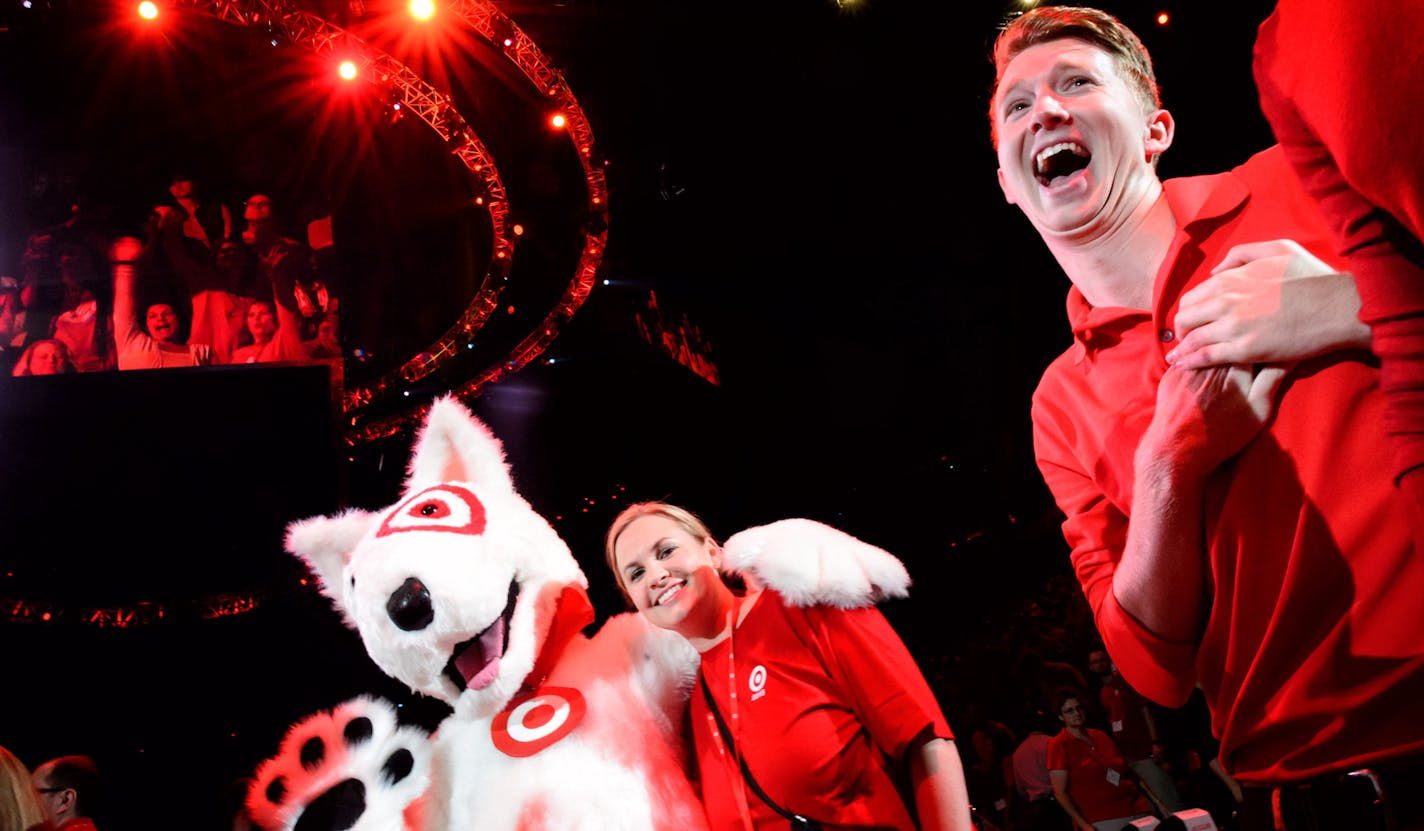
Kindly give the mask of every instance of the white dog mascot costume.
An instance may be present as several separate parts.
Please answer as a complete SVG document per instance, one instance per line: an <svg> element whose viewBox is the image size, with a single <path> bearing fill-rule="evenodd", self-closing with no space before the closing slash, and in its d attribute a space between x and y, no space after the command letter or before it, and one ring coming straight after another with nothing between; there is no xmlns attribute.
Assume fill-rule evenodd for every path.
<svg viewBox="0 0 1424 831"><path fill-rule="evenodd" d="M286 549L306 562L380 669L418 693L441 700L453 709L432 735L399 723L391 704L362 696L290 727L276 756L260 764L248 795L248 807L258 824L275 831L477 831L706 829L702 808L688 774L682 722L699 656L679 635L653 627L632 611L610 617L591 638L582 632L595 619L579 564L553 528L516 492L499 441L459 402L449 396L433 403L418 436L401 501L375 514L357 510L294 522L288 527ZM812 520L790 519L740 532L724 545L724 568L781 591L791 603L859 606L906 594L910 580L901 562L884 551Z"/></svg>

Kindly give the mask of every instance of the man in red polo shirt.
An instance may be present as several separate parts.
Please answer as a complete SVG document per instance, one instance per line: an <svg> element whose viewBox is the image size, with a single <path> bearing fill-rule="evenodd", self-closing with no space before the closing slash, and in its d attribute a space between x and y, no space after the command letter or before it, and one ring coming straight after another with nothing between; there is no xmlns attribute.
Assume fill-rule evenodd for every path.
<svg viewBox="0 0 1424 831"><path fill-rule="evenodd" d="M1075 567L1109 651L1130 685L1165 706L1181 706L1195 685L1206 693L1226 770L1248 785L1250 805L1285 805L1286 822L1366 829L1382 803L1408 809L1404 797L1381 800L1362 789L1396 791L1424 771L1424 722L1414 711L1424 691L1424 562L1414 555L1408 514L1389 477L1389 446L1378 425L1384 402L1350 278L1333 265L1329 231L1276 147L1227 173L1162 182L1154 165L1175 137L1174 118L1160 105L1150 59L1138 39L1113 17L1092 9L1040 6L1011 21L995 44L996 79L990 114L1004 196L1026 214L1072 282L1067 305L1075 343L1047 369L1034 395L1032 413L1037 463L1066 518L1063 527ZM1246 364L1187 370L1170 366L1183 297L1213 276L1276 291L1285 351L1266 350Z"/></svg>

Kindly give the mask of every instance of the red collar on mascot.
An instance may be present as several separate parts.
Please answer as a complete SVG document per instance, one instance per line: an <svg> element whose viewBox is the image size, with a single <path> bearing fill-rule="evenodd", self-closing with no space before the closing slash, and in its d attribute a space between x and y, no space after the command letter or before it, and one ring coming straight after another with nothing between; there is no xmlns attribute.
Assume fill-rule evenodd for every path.
<svg viewBox="0 0 1424 831"><path fill-rule="evenodd" d="M570 734L577 727L586 711L586 703L578 689L542 685L571 640L594 620L594 612L586 593L580 586L571 585L565 587L556 601L554 614L547 637L521 691L491 723L491 734L494 745L506 755L519 758L532 756Z"/></svg>

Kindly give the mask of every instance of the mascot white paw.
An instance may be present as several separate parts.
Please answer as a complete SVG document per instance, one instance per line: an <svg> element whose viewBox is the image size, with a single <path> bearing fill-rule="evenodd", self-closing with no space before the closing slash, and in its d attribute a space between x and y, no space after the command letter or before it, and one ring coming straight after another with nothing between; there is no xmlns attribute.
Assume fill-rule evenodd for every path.
<svg viewBox="0 0 1424 831"><path fill-rule="evenodd" d="M311 715L289 729L278 755L258 768L246 802L250 815L265 829L342 828L352 831L387 831L405 826L407 809L418 807L417 800L428 787L431 750L430 738L421 730L399 725L394 710L384 702L365 697L351 700L331 711Z"/></svg>
<svg viewBox="0 0 1424 831"><path fill-rule="evenodd" d="M731 536L723 546L723 571L743 577L749 584L769 586L777 590L793 607L826 604L848 609L870 605L887 599L907 596L911 580L902 562L885 550L862 541L842 531L814 520L793 518L747 529Z"/></svg>

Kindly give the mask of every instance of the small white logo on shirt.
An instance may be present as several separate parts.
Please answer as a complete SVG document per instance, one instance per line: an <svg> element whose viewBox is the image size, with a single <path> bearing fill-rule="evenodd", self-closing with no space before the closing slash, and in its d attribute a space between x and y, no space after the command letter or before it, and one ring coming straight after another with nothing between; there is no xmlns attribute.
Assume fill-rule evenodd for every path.
<svg viewBox="0 0 1424 831"><path fill-rule="evenodd" d="M757 665L751 671L748 682L752 701L757 700L765 695L765 686L767 679L767 669L762 665Z"/></svg>

